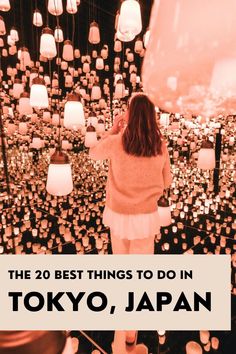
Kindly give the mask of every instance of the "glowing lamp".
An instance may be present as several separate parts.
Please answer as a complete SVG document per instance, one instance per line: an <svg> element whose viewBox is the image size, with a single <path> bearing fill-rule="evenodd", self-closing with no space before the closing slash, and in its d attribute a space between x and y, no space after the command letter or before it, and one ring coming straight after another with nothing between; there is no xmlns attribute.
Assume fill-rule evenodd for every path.
<svg viewBox="0 0 236 354"><path fill-rule="evenodd" d="M158 200L158 211L160 222L160 226L162 227L166 227L170 225L171 223L171 212L169 203L168 199L163 196Z"/></svg>
<svg viewBox="0 0 236 354"><path fill-rule="evenodd" d="M9 11L11 7L10 5L10 1L8 0L0 0L0 11L7 12Z"/></svg>
<svg viewBox="0 0 236 354"><path fill-rule="evenodd" d="M54 37L56 42L60 43L64 41L64 38L63 31L60 26L57 26L54 31Z"/></svg>
<svg viewBox="0 0 236 354"><path fill-rule="evenodd" d="M73 189L72 173L71 168L68 157L66 154L60 151L56 151L51 157L50 164L48 170L46 189L49 194L56 196L65 196L71 193Z"/></svg>
<svg viewBox="0 0 236 354"><path fill-rule="evenodd" d="M203 352L201 346L197 342L191 341L186 344L186 354L202 354Z"/></svg>
<svg viewBox="0 0 236 354"><path fill-rule="evenodd" d="M37 27L41 27L43 25L43 21L42 16L38 9L36 9L33 14L33 25Z"/></svg>
<svg viewBox="0 0 236 354"><path fill-rule="evenodd" d="M203 170L211 170L215 168L215 162L216 164L215 155L215 151L213 147L213 143L210 141L204 141L199 152L198 157L197 167Z"/></svg>
<svg viewBox="0 0 236 354"><path fill-rule="evenodd" d="M74 52L72 42L69 40L65 40L63 48L62 58L67 61L71 61L74 60Z"/></svg>
<svg viewBox="0 0 236 354"><path fill-rule="evenodd" d="M71 14L75 14L77 11L77 4L76 0L67 0L66 11Z"/></svg>
<svg viewBox="0 0 236 354"><path fill-rule="evenodd" d="M142 23L140 6L138 1L134 0L126 0L122 2L118 23L118 31L121 35L134 37L139 34L142 30Z"/></svg>
<svg viewBox="0 0 236 354"><path fill-rule="evenodd" d="M40 54L44 57L48 59L50 59L54 58L57 54L57 52L55 40L53 33L53 32L49 27L45 27L42 31L41 37L40 40Z"/></svg>
<svg viewBox="0 0 236 354"><path fill-rule="evenodd" d="M89 148L95 146L97 142L97 136L95 127L91 125L89 125L86 130L85 138L85 142L84 145Z"/></svg>
<svg viewBox="0 0 236 354"><path fill-rule="evenodd" d="M85 120L83 106L81 102L80 101L80 97L78 94L74 93L69 95L67 101L65 105L64 116L64 125L66 128L76 130L85 125Z"/></svg>
<svg viewBox="0 0 236 354"><path fill-rule="evenodd" d="M89 35L88 39L91 44L98 44L100 41L100 32L98 24L94 21L90 24Z"/></svg>
<svg viewBox="0 0 236 354"><path fill-rule="evenodd" d="M20 115L31 115L33 112L33 110L30 104L30 96L28 92L22 92L20 96L18 110Z"/></svg>
<svg viewBox="0 0 236 354"><path fill-rule="evenodd" d="M155 105L166 111L174 113L179 112L185 114L202 115L207 117L219 114L236 114L236 65L235 38L236 24L234 18L234 14L236 10L236 4L234 0L230 0L224 3L220 0L210 0L206 2L202 0L194 0L190 2L183 0L177 1L171 0L167 1L155 1L153 6L150 24L150 39L144 61L143 68L143 84L145 90Z"/></svg>
<svg viewBox="0 0 236 354"><path fill-rule="evenodd" d="M63 12L63 7L62 0L48 0L48 12L55 16L58 16L62 14Z"/></svg>
<svg viewBox="0 0 236 354"><path fill-rule="evenodd" d="M2 35L2 36L6 34L6 29L4 20L2 16L0 16L0 35Z"/></svg>
<svg viewBox="0 0 236 354"><path fill-rule="evenodd" d="M30 104L32 107L41 108L47 108L49 105L47 89L44 81L42 78L37 77L32 80L32 84L30 92Z"/></svg>

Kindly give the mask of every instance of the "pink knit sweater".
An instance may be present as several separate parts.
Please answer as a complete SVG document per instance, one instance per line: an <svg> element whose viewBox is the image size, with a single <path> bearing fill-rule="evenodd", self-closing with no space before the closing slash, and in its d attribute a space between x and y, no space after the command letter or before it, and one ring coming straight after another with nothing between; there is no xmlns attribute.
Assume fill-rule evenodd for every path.
<svg viewBox="0 0 236 354"><path fill-rule="evenodd" d="M163 153L154 157L137 157L127 154L124 150L122 144L122 133L115 135L111 135L101 141L94 147L90 149L90 157L95 160L109 159L109 170L106 191L106 205L115 212L125 214L132 214L151 213L157 210L157 201L163 193L164 189L170 186L172 179L170 168L170 163L168 151L164 142L163 145Z"/></svg>

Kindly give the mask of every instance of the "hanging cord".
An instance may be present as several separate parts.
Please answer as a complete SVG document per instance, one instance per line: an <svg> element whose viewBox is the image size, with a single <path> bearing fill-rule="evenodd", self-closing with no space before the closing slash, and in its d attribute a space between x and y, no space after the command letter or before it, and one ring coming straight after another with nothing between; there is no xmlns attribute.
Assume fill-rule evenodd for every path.
<svg viewBox="0 0 236 354"><path fill-rule="evenodd" d="M60 103L59 97L60 87L60 71L59 62L59 58L60 50L59 43L58 41L56 42L57 48L57 57L58 61L57 66L57 71L58 87L57 89L58 93L57 102L57 107L59 115L59 119L58 134L58 146L60 152L61 150L61 127L60 120L61 118L59 102ZM56 16L56 25L58 29L59 27L59 16ZM56 7L55 0L54 0L54 4Z"/></svg>

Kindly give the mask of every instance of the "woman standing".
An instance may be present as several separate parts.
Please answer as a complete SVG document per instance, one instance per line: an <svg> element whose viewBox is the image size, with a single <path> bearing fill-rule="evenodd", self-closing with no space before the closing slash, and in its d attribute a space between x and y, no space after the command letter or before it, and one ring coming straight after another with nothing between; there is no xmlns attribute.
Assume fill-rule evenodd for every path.
<svg viewBox="0 0 236 354"><path fill-rule="evenodd" d="M155 107L145 94L138 94L133 97L130 103L128 114L127 127L120 133L114 134L115 129L111 130L111 134L102 140L94 147L90 149L90 154L91 158L96 160L109 159L109 170L106 191L106 204L103 216L103 222L110 227L113 254L154 254L154 239L160 228L157 207L157 202L164 190L170 186L172 179L170 169L170 163L168 151L166 145L163 140L156 121Z"/></svg>

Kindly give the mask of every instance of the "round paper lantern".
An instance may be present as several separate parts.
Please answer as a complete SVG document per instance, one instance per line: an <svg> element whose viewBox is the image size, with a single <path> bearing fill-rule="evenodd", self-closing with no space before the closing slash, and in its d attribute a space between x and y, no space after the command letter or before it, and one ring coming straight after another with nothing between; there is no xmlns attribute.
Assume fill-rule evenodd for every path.
<svg viewBox="0 0 236 354"><path fill-rule="evenodd" d="M64 38L63 31L60 26L57 26L54 31L54 37L56 42L60 43L64 41Z"/></svg>
<svg viewBox="0 0 236 354"><path fill-rule="evenodd" d="M86 130L85 138L85 142L84 145L89 148L95 146L97 142L97 136L95 127L91 125L89 125Z"/></svg>
<svg viewBox="0 0 236 354"><path fill-rule="evenodd" d="M40 40L40 54L45 57L45 58L50 59L54 58L57 54L55 39L53 35L53 31L48 27L45 27L42 31L41 37Z"/></svg>
<svg viewBox="0 0 236 354"><path fill-rule="evenodd" d="M163 196L158 200L158 211L160 222L160 226L162 227L166 227L170 225L171 223L171 212L169 203L168 199Z"/></svg>
<svg viewBox="0 0 236 354"><path fill-rule="evenodd" d="M43 25L43 21L42 16L39 10L37 9L36 8L33 14L33 25L37 27L41 27Z"/></svg>
<svg viewBox="0 0 236 354"><path fill-rule="evenodd" d="M75 14L77 11L77 4L76 0L67 0L66 11L71 14Z"/></svg>
<svg viewBox="0 0 236 354"><path fill-rule="evenodd" d="M203 170L211 170L215 168L215 162L216 164L215 155L215 151L213 147L213 143L210 141L204 141L198 155L198 158L197 167Z"/></svg>
<svg viewBox="0 0 236 354"><path fill-rule="evenodd" d="M142 29L142 23L140 6L137 0L126 0L122 2L120 12L118 23L118 33L119 33L124 36L130 37L134 37L140 33ZM121 41L122 39L118 37Z"/></svg>
<svg viewBox="0 0 236 354"><path fill-rule="evenodd" d="M85 123L84 112L82 103L80 101L80 97L78 94L74 93L69 95L68 96L67 101L65 105L64 118L64 125L66 128L76 130L85 125Z"/></svg>
<svg viewBox="0 0 236 354"><path fill-rule="evenodd" d="M32 107L41 108L46 108L49 106L48 95L44 80L41 78L37 77L32 80L32 84L30 92L30 104Z"/></svg>
<svg viewBox="0 0 236 354"><path fill-rule="evenodd" d="M211 116L217 114L234 114L236 110L236 50L235 39L236 25L234 15L236 8L236 3L232 0L224 3L220 0L210 0L206 2L202 0L194 0L190 2L183 0L178 1L170 0L171 1L154 2L150 24L150 39L144 61L143 70L143 82L145 90L156 105L166 111L185 113L196 115Z"/></svg>
<svg viewBox="0 0 236 354"><path fill-rule="evenodd" d="M22 92L20 96L18 108L19 113L21 116L24 115L31 115L33 112L33 110L30 104L30 96L28 92Z"/></svg>
<svg viewBox="0 0 236 354"><path fill-rule="evenodd" d="M98 44L100 41L100 32L98 24L94 21L90 24L89 35L88 39L91 44Z"/></svg>
<svg viewBox="0 0 236 354"><path fill-rule="evenodd" d="M11 6L10 5L10 1L8 0L0 0L0 11L6 12L10 10Z"/></svg>
<svg viewBox="0 0 236 354"><path fill-rule="evenodd" d="M5 35L6 33L5 23L3 18L4 17L0 16L0 35Z"/></svg>
<svg viewBox="0 0 236 354"><path fill-rule="evenodd" d="M46 189L49 194L56 196L65 196L71 193L73 189L72 173L71 169L71 165L70 165L68 156L64 153L60 151L56 151L51 157L50 164L48 170L47 180L46 185Z"/></svg>
<svg viewBox="0 0 236 354"><path fill-rule="evenodd" d="M49 13L50 13L55 16L58 16L62 14L63 13L63 9L62 0L48 0L48 9Z"/></svg>
<svg viewBox="0 0 236 354"><path fill-rule="evenodd" d="M72 42L69 40L65 40L63 48L62 58L67 61L73 61L74 59L74 52Z"/></svg>
<svg viewBox="0 0 236 354"><path fill-rule="evenodd" d="M197 342L191 341L186 344L186 354L202 354L203 352L201 346Z"/></svg>

